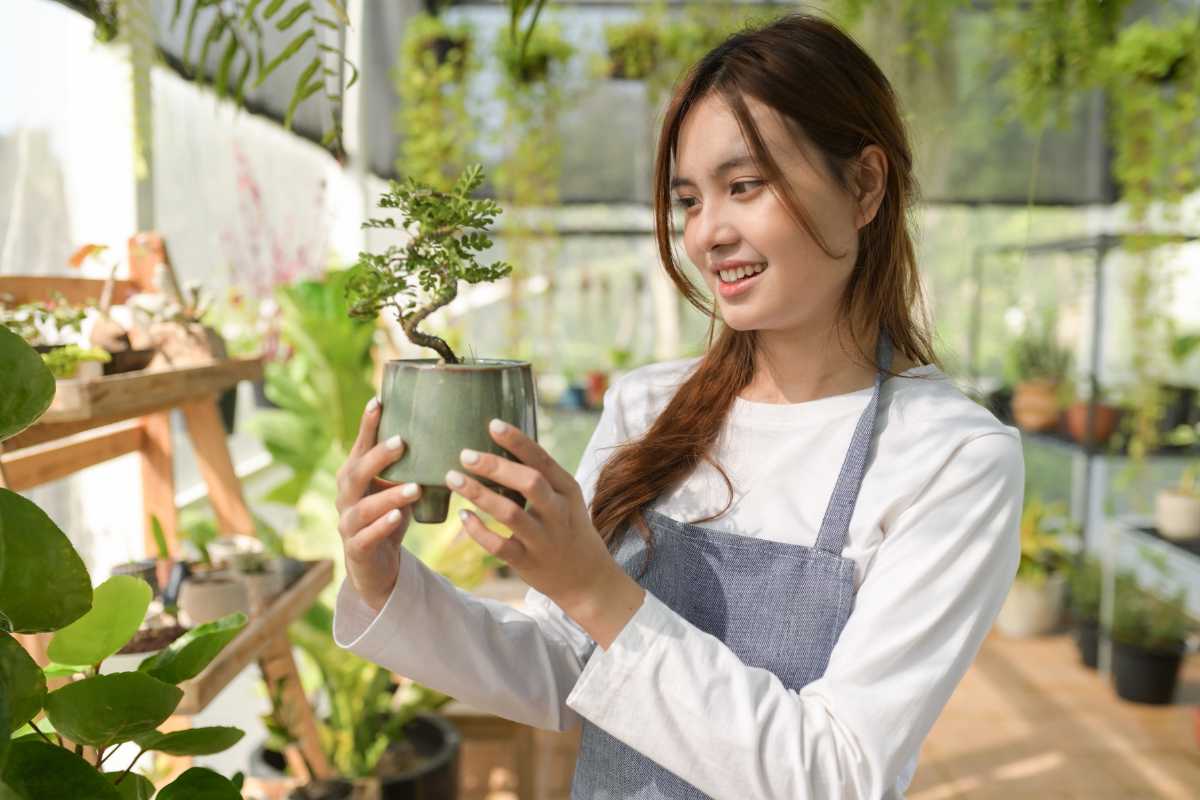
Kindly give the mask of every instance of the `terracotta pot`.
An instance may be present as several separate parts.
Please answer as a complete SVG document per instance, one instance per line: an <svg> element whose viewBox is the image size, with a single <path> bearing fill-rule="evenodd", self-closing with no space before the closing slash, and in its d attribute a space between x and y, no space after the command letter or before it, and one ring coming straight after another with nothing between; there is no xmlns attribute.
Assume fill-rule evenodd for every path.
<svg viewBox="0 0 1200 800"><path fill-rule="evenodd" d="M204 577L192 576L184 581L179 592L178 605L192 625L199 625L236 612L248 613L250 609L248 592L245 584L234 575L224 571L216 571Z"/></svg>
<svg viewBox="0 0 1200 800"><path fill-rule="evenodd" d="M1094 445L1104 445L1115 431L1120 419L1121 410L1117 407L1105 404L1097 404L1095 407L1091 438ZM1066 409L1066 422L1072 437L1080 444L1087 444L1087 420L1089 403L1085 402L1076 402Z"/></svg>
<svg viewBox="0 0 1200 800"><path fill-rule="evenodd" d="M1053 632L1058 626L1063 612L1066 583L1066 575L1059 574L1048 577L1042 584L1019 579L1015 581L996 620L996 626L1004 634L1015 637L1037 636Z"/></svg>
<svg viewBox="0 0 1200 800"><path fill-rule="evenodd" d="M1013 415L1017 426L1025 430L1034 431L1052 430L1057 427L1060 414L1057 396L1058 382L1042 380L1020 382L1015 388L1012 404Z"/></svg>
<svg viewBox="0 0 1200 800"><path fill-rule="evenodd" d="M1200 497L1182 492L1173 488L1166 488L1159 491L1156 498L1155 513L1155 524L1158 531L1163 537L1174 540L1184 540L1200 537Z"/></svg>
<svg viewBox="0 0 1200 800"><path fill-rule="evenodd" d="M601 407L603 402L603 398L608 386L608 375L602 371L589 371L586 376L586 393L588 405L597 408Z"/></svg>

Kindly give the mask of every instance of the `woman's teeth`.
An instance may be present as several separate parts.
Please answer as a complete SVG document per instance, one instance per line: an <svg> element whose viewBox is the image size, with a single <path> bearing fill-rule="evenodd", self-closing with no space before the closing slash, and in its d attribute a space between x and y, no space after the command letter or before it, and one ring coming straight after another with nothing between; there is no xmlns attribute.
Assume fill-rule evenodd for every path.
<svg viewBox="0 0 1200 800"><path fill-rule="evenodd" d="M766 268L766 264L757 264L741 267L731 270L721 270L719 273L721 280L727 283L731 283L749 275L757 274Z"/></svg>

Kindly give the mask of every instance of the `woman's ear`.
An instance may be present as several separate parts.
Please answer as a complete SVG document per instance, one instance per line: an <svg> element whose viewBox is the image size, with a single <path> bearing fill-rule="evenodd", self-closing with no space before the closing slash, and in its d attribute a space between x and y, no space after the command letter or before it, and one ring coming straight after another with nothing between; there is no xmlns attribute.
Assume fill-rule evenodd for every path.
<svg viewBox="0 0 1200 800"><path fill-rule="evenodd" d="M856 163L855 180L859 210L856 220L856 227L861 229L874 219L881 204L886 189L888 164L884 151L878 145L868 145L860 154Z"/></svg>

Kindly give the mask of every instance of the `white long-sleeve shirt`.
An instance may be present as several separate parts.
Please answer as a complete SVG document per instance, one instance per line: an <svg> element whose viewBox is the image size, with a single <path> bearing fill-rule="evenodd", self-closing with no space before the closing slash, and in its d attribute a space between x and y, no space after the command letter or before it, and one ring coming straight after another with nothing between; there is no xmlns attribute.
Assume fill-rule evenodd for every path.
<svg viewBox="0 0 1200 800"><path fill-rule="evenodd" d="M960 393L938 368L926 364L883 382L875 441L842 554L855 562L856 602L822 676L795 693L767 670L746 665L720 640L696 628L650 594L606 651L545 596L530 588L521 608L469 595L404 552L395 589L377 616L345 581L340 591L333 625L336 642L361 656L482 709L528 725L567 731L583 717L718 800L901 797L912 777L921 743L975 656L1008 591L1018 564L1024 468L1018 432ZM868 389L797 404L771 404L735 399L715 453L735 486L734 503L724 515L703 525L745 535L812 547L857 420L872 394ZM642 366L615 382L606 393L603 413L575 475L590 503L598 473L613 447L645 431L698 358ZM651 507L679 521L694 521L722 509L728 496L724 481L704 464Z"/></svg>

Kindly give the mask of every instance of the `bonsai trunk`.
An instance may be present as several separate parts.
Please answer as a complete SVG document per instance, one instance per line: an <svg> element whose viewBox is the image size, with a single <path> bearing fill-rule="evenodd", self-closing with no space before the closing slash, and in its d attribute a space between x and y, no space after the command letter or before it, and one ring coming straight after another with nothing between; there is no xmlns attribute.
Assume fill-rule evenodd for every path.
<svg viewBox="0 0 1200 800"><path fill-rule="evenodd" d="M435 350L447 364L459 364L458 360L447 343L439 337L423 333L417 330L417 326L436 310L448 304L454 300L457 294L457 285L451 284L438 293L430 302L420 307L410 315L402 318L402 328L410 341L417 345Z"/></svg>

